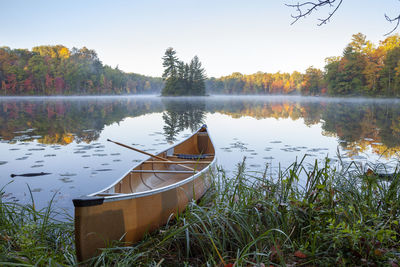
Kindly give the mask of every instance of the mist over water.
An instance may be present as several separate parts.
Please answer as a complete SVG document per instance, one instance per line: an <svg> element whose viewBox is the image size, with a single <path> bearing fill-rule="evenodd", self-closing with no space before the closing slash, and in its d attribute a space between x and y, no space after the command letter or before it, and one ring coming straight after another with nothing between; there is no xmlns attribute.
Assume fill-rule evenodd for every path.
<svg viewBox="0 0 400 267"><path fill-rule="evenodd" d="M154 96L112 97L40 97L26 98L10 97L0 98L0 186L6 185L4 198L9 201L30 202L27 184L31 188L37 205L43 208L55 193L56 206L72 211L71 199L102 189L121 176L146 156L108 142L107 138L127 144L152 153L156 153L185 138L203 124L207 124L217 151L218 163L228 172L234 171L237 164L245 157L248 170L261 172L268 164L268 173L272 175L278 171L279 165L283 168L306 155L306 162L312 164L316 159L321 160L328 156L333 164L338 160L337 152L345 164L355 160L360 165L386 163L393 167L398 163L400 143L400 109L399 100L386 99L336 98L288 96L235 96L187 97L169 98ZM42 173L52 173L48 175L27 177L17 176L11 179L10 174Z"/></svg>

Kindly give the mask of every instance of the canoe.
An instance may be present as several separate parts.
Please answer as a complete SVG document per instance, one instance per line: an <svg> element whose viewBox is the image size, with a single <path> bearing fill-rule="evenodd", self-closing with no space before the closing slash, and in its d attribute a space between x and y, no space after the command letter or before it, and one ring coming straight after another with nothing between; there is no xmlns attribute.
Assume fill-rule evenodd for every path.
<svg viewBox="0 0 400 267"><path fill-rule="evenodd" d="M183 211L190 201L197 200L202 197L211 184L211 176L216 164L215 149L206 127L204 124L199 130L182 142L159 153L154 157L149 157L131 169L124 175L109 186L99 191L82 198L73 199L75 210L75 241L78 260L83 261L96 255L113 240L119 240L128 246L142 239L144 235L164 225L179 212ZM160 161L159 156L168 160L169 161Z"/></svg>

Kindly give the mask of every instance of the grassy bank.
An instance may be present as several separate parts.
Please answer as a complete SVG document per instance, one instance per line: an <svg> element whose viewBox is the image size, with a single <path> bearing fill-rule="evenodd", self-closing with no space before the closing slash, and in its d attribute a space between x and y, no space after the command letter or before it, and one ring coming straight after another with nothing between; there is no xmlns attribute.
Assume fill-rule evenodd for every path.
<svg viewBox="0 0 400 267"><path fill-rule="evenodd" d="M266 173L256 173L246 170L244 163L238 166L236 174L228 178L222 170L216 176L212 187L199 203L191 203L184 213L133 247L125 247L116 242L87 264L94 266L138 266L219 266L235 264L235 266L302 266L324 266L328 265L351 266L398 266L400 262L400 174L382 178L373 174L366 175L360 170L335 170L327 163L319 167L316 162L313 170L301 163L295 163L272 180ZM23 205L2 202L0 208L0 234L0 265L76 265L76 259L73 247L73 228L72 221L62 222L55 220L51 208L36 212L34 205ZM299 181L300 176L305 177L306 181L302 187Z"/></svg>
<svg viewBox="0 0 400 267"><path fill-rule="evenodd" d="M73 235L73 218L68 217L66 213L60 213L56 212L52 205L53 198L47 208L40 210L35 209L34 199L31 193L31 204L25 205L13 202L5 202L3 198L3 189L0 193L1 200L0 205L0 266L54 266L59 264L68 265L74 265L76 262L73 244L74 240Z"/></svg>

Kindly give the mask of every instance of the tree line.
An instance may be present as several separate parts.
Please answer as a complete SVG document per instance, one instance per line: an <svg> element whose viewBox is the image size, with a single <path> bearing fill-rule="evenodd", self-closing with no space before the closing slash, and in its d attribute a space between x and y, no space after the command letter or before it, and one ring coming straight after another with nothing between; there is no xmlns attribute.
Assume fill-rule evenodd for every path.
<svg viewBox="0 0 400 267"><path fill-rule="evenodd" d="M249 75L245 75L240 73L236 73L218 78L211 78L207 80L206 86L209 93L224 94L291 94L314 95L330 95L334 96L341 95L393 96L400 97L400 36L396 35L390 36L380 42L378 46L367 40L365 35L358 33L353 36L351 41L345 48L342 56L330 57L326 59L326 64L323 70L318 69L311 66L303 74L296 71L292 73L269 73L259 72Z"/></svg>
<svg viewBox="0 0 400 267"><path fill-rule="evenodd" d="M126 73L118 69L102 64L98 57L96 52L85 47L80 49L76 48L69 49L61 45L54 46L40 46L34 47L31 51L27 49L12 49L8 47L0 47L0 95L68 95L107 94L129 94L152 93L159 93L163 86L163 82L161 78L155 78L132 73Z"/></svg>
<svg viewBox="0 0 400 267"><path fill-rule="evenodd" d="M162 95L166 96L189 95L193 95L198 96L205 95L205 82L206 78L205 71L198 57L196 55L189 63L185 63L177 58L175 49L171 48L167 48L167 49L163 58L163 62L164 72L162 76L165 81L165 85L162 91Z"/></svg>
<svg viewBox="0 0 400 267"><path fill-rule="evenodd" d="M218 78L207 79L199 58L195 56L189 63L185 63L176 57L176 51L172 48L167 49L163 58L164 72L161 79L133 73L126 73L118 69L102 64L95 51L84 47L80 49L76 48L69 49L62 45L33 47L31 51L26 49L11 49L7 47L0 47L0 95L76 95L99 94L142 94L183 95L205 95L206 91L210 94L288 94L346 96L354 95L400 97L400 35L391 35L377 45L367 40L365 35L358 33L353 36L351 41L345 48L341 56L327 58L325 68L321 70L311 66L303 73L295 71L291 73L272 73L258 72L254 74L247 75L237 72Z"/></svg>

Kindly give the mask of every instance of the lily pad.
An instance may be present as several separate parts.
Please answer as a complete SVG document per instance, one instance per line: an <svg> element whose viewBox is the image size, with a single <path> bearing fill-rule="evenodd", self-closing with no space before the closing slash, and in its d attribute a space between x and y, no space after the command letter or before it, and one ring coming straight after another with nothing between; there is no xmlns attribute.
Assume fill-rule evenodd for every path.
<svg viewBox="0 0 400 267"><path fill-rule="evenodd" d="M42 167L45 165L38 164L36 165L31 166L31 168L37 168Z"/></svg>
<svg viewBox="0 0 400 267"><path fill-rule="evenodd" d="M75 176L78 174L72 173L67 173L69 172L63 174L59 174L60 176L67 177Z"/></svg>
<svg viewBox="0 0 400 267"><path fill-rule="evenodd" d="M32 189L31 192L40 192L43 190L40 188L34 188L36 189Z"/></svg>

